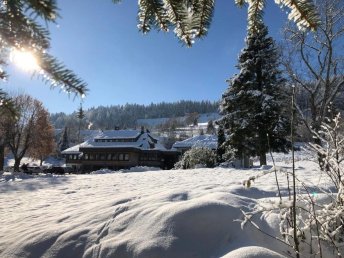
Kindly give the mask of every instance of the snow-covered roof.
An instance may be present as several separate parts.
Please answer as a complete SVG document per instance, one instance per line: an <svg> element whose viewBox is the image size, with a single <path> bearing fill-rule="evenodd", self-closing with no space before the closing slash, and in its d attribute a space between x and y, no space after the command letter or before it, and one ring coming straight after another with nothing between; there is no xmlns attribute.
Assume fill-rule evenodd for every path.
<svg viewBox="0 0 344 258"><path fill-rule="evenodd" d="M79 149L84 143L80 144L79 144L69 148L61 152L63 154L80 154L81 152L80 153Z"/></svg>
<svg viewBox="0 0 344 258"><path fill-rule="evenodd" d="M174 148L178 149L179 148L183 148L202 147L207 147L212 149L216 149L217 147L217 136L215 135L210 135L204 134L206 135L200 135L189 138L183 141L179 141L174 144L173 147Z"/></svg>
<svg viewBox="0 0 344 258"><path fill-rule="evenodd" d="M82 143L62 151L62 154L77 154L81 153L81 149L94 148L134 148L142 150L155 150L166 151L166 148L160 143L158 139L147 132L142 133L140 130L110 130L108 131L99 131L99 133L92 138Z"/></svg>
<svg viewBox="0 0 344 258"><path fill-rule="evenodd" d="M95 139L129 139L138 137L141 133L141 130L108 130L106 131L100 131L98 135L95 136Z"/></svg>
<svg viewBox="0 0 344 258"><path fill-rule="evenodd" d="M100 130L81 130L80 133L81 140L82 139L85 141L93 138L99 134L100 132Z"/></svg>

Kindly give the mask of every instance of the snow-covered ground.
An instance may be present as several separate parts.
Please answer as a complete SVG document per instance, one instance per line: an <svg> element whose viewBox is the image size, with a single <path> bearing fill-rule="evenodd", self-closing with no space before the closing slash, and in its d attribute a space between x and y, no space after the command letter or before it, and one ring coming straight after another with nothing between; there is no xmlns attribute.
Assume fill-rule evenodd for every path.
<svg viewBox="0 0 344 258"><path fill-rule="evenodd" d="M42 165L43 167L60 166L66 166L65 164L65 160L60 158L49 157L43 161ZM38 160L26 157L23 157L21 161L21 164L26 164L29 166L40 166L40 161ZM4 162L4 166L5 168L9 168L14 166L14 157L13 159L12 155L7 155L5 158Z"/></svg>
<svg viewBox="0 0 344 258"><path fill-rule="evenodd" d="M285 257L290 250L283 244L261 233L249 224L242 228L239 220L243 218L242 211L247 211L255 205L276 199L277 192L274 174L265 174L264 170L257 168L246 170L228 168L158 171L147 171L141 168L138 173L127 171L112 173L105 171L87 175L50 176L46 175L32 176L13 176L5 173L0 179L0 257L145 257L149 258L160 257L224 257L228 258L243 257ZM310 185L321 186L329 190L331 186L323 175L319 172L315 163L311 161L310 157L299 152L296 165L297 175ZM264 216L253 218L261 230L277 236L279 229L279 221L278 214L267 212ZM276 163L286 171L291 169L290 156L284 162L283 155L276 155ZM243 187L243 181L256 175L261 175L250 188ZM287 185L285 176L280 173L279 177L283 195L287 195Z"/></svg>

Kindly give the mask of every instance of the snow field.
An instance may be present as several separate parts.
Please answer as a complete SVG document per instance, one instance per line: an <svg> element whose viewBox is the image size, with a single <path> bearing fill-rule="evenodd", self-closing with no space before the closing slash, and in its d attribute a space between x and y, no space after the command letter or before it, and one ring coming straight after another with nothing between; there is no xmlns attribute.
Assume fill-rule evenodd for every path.
<svg viewBox="0 0 344 258"><path fill-rule="evenodd" d="M285 256L288 250L286 246L266 236L248 224L242 230L240 221L243 217L241 210L247 211L258 203L262 204L272 202L276 199L277 191L274 174L269 174L259 169L240 170L224 168L202 169L188 170L150 171L139 173L111 173L84 175L20 177L2 176L0 183L0 218L1 222L0 239L0 257L151 257L281 257ZM326 188L330 187L324 176L319 174L316 163L302 160L296 164L298 176L309 184L320 185ZM271 234L278 235L279 227L278 213L267 213L254 219L261 229ZM287 194L285 175L278 173L283 195ZM243 181L260 174L249 189L243 186ZM292 164L284 164L282 170L288 171Z"/></svg>

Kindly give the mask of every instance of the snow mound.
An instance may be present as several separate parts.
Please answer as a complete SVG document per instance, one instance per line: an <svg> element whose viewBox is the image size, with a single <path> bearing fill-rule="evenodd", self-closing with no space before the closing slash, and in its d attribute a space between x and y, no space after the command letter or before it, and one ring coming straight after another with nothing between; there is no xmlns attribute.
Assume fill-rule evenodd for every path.
<svg viewBox="0 0 344 258"><path fill-rule="evenodd" d="M29 227L25 228L20 236L8 235L9 239L16 236L16 240L1 247L5 249L1 254L5 257L132 257L148 258L153 257L179 258L195 257L204 258L222 255L227 252L229 247L234 248L243 243L259 243L264 246L264 237L260 234L254 234L251 230L243 231L239 222L235 221L242 216L240 210L254 204L253 200L227 193L215 193L191 199L188 192L171 191L156 196L139 199L128 198L110 202L96 203L90 208L87 214L85 211L71 212L66 211L53 219L47 219L39 224L34 223ZM33 222L32 218L28 221L23 221L22 224L29 224ZM72 191L68 191L69 196L76 193Z"/></svg>
<svg viewBox="0 0 344 258"><path fill-rule="evenodd" d="M107 168L94 171L89 174L102 174L117 173L121 173L138 172L156 171L160 171L161 169L157 167L153 167L139 166L135 166L137 167L132 167L128 169L113 170L107 169Z"/></svg>
<svg viewBox="0 0 344 258"><path fill-rule="evenodd" d="M115 171L108 169L104 168L106 169L102 169L91 172L90 174L105 174L118 172L119 171Z"/></svg>
<svg viewBox="0 0 344 258"><path fill-rule="evenodd" d="M54 175L50 174L40 173L35 175L29 174L22 172L0 172L0 183L5 182L17 182L28 179L33 179L38 177L41 178L48 178L57 176L59 175Z"/></svg>
<svg viewBox="0 0 344 258"><path fill-rule="evenodd" d="M62 166L65 164L65 160L64 159L52 157L50 156L44 160L42 165L45 167L58 166ZM34 159L27 157L23 157L21 161L21 164L26 164L29 166L39 166L40 162L39 160ZM13 167L14 165L14 160L13 155L9 155L5 157L4 163L4 167Z"/></svg>
<svg viewBox="0 0 344 258"><path fill-rule="evenodd" d="M69 175L45 177L36 176L21 180L0 180L0 215L2 226L0 237L0 257L18 258L23 257L72 257L79 258L97 257L182 258L195 257L199 258L220 257L244 257L248 253L249 257L277 257L272 251L283 254L289 251L285 245L261 233L249 223L242 227L241 222L243 218L242 211L247 211L257 205L267 205L279 199L275 197L277 191L274 175L256 169L238 170L231 168L223 168L161 171L145 171L152 168L135 168L130 171L139 170L147 172L143 173L107 173L100 175ZM296 172L303 180L311 185L321 185L328 189L329 184L309 160L298 163ZM279 213L265 213L252 219L261 230L278 237L280 224ZM287 179L279 173L280 186L283 196L288 196ZM258 177L249 188L245 188L241 182L252 177ZM290 165L284 165L283 169L291 169ZM256 248L244 249L252 246L261 246ZM8 176L7 172L0 179ZM252 256L258 253L262 256Z"/></svg>
<svg viewBox="0 0 344 258"><path fill-rule="evenodd" d="M286 256L283 256L269 249L257 246L246 246L248 247L243 247L235 250L229 253L222 257L223 258L283 258Z"/></svg>
<svg viewBox="0 0 344 258"><path fill-rule="evenodd" d="M107 232L103 239L97 244L90 246L85 253L84 257L94 257L96 253L101 257L196 257L211 257L215 252L220 253L229 241L235 241L242 233L240 229L240 223L234 223L232 222L240 216L240 210L236 208L241 203L247 204L248 200L236 197L229 194L224 194L188 200L186 193L176 193L169 195L165 195L165 204L150 206L148 202L145 210L136 209L131 212L122 207L121 212L116 213L116 219L109 222L103 230Z"/></svg>
<svg viewBox="0 0 344 258"><path fill-rule="evenodd" d="M140 166L135 166L137 167L133 167L128 169L121 169L120 171L124 173L131 172L141 172L154 171L158 171L162 170L158 167L154 167Z"/></svg>
<svg viewBox="0 0 344 258"><path fill-rule="evenodd" d="M0 178L0 182L16 181L20 181L20 180L33 178L33 176L31 175L26 174L22 172L14 172L16 173L10 172L2 172Z"/></svg>

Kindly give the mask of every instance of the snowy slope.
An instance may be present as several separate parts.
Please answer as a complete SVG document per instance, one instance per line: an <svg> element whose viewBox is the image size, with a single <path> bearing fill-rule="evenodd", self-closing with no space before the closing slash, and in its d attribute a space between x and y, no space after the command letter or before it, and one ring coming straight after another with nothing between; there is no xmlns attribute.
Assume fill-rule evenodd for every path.
<svg viewBox="0 0 344 258"><path fill-rule="evenodd" d="M136 122L138 126L142 126L155 127L159 125L161 125L165 123L172 118L153 118L151 119L138 119ZM206 125L208 122L208 121L212 120L214 121L220 118L221 116L217 113L203 113L199 115L198 119L198 123L202 123ZM180 121L180 122L184 122L186 120L187 116L183 116L185 117L177 117L176 119Z"/></svg>
<svg viewBox="0 0 344 258"><path fill-rule="evenodd" d="M247 210L258 202L276 197L275 177L271 174L260 177L251 188L244 188L242 182L252 176L264 173L261 169L239 170L223 168L204 169L165 171L152 171L137 173L113 173L86 175L24 177L15 178L9 175L3 175L0 180L0 216L1 220L0 247L0 257L169 257L283 257L287 251L286 247L262 234L249 225L241 229L241 224L235 220L242 218L240 209ZM326 189L331 186L317 170L316 163L300 159L296 166L298 175L310 184L321 185ZM256 219L256 223L264 230L273 234L278 231L278 215L272 213ZM283 195L287 192L286 180L280 176ZM291 164L280 163L290 170Z"/></svg>
<svg viewBox="0 0 344 258"><path fill-rule="evenodd" d="M178 141L175 143L174 143L172 147L175 148L183 148L202 147L206 147L212 149L216 149L217 147L217 140L218 140L216 135L210 135L206 134L204 135L198 135L187 139L182 141Z"/></svg>

